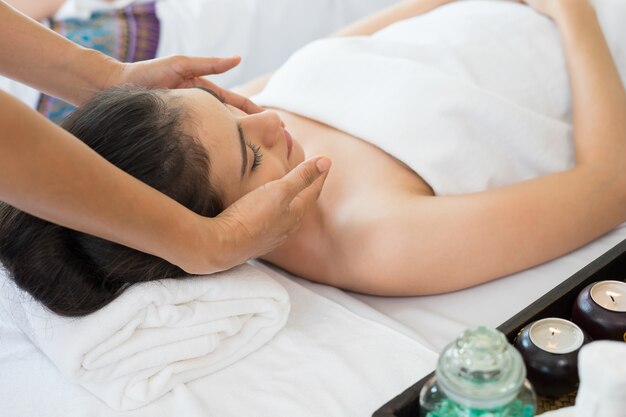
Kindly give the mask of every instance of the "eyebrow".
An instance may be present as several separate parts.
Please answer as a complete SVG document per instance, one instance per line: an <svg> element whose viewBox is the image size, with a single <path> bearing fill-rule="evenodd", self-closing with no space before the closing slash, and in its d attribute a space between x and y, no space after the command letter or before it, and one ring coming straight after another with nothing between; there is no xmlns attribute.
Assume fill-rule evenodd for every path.
<svg viewBox="0 0 626 417"><path fill-rule="evenodd" d="M192 88L195 88L201 90L210 94L220 101L221 103L225 104L225 100L216 92L206 87L200 86L195 86Z"/></svg>
<svg viewBox="0 0 626 417"><path fill-rule="evenodd" d="M238 122L237 124L237 128L239 136L240 146L241 144L242 161L241 178L243 179L244 175L245 175L248 164L248 156L247 147L241 126Z"/></svg>
<svg viewBox="0 0 626 417"><path fill-rule="evenodd" d="M246 142L243 133L241 126L238 122L237 127L240 145L241 147L242 161L241 176L242 180L245 175L247 169L248 163L248 155ZM199 86L195 86L194 88L201 90L210 94L220 101L222 104L226 105L225 100L221 97L214 91L205 87Z"/></svg>

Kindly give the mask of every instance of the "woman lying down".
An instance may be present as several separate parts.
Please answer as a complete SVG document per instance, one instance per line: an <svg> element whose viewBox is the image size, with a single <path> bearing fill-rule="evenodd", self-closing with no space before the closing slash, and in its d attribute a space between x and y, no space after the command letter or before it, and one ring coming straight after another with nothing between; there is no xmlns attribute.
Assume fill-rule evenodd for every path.
<svg viewBox="0 0 626 417"><path fill-rule="evenodd" d="M304 278L354 291L388 296L430 294L452 291L492 280L558 257L600 236L626 219L626 93L592 6L587 0L525 0L532 8L516 2L410 0L344 31L361 36L321 40L296 53L272 78L257 101L276 110L248 115L222 103L212 92L199 89L167 91L120 88L103 93L71 115L62 125L114 164L200 214L214 216L250 190L284 175L308 155L326 154L334 164L315 209L309 211L301 229L264 259ZM132 283L183 275L183 270L160 259L100 239L56 226L4 205L0 217L0 259L20 286L58 314L84 315L107 304ZM621 1L596 1L597 16L609 16L604 30L616 39L626 39L618 30ZM621 70L625 57L617 57Z"/></svg>

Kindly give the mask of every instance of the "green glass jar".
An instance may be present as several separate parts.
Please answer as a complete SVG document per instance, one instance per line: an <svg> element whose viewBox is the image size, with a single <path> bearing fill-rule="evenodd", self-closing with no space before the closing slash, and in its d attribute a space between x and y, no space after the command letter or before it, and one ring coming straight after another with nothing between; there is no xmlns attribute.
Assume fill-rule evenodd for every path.
<svg viewBox="0 0 626 417"><path fill-rule="evenodd" d="M526 370L521 356L513 346L509 344L504 334L494 329L480 327L467 330L445 348L439 359L435 375L423 387L420 393L420 416L425 417L531 417L535 415L536 405L536 397L531 385L526 379Z"/></svg>

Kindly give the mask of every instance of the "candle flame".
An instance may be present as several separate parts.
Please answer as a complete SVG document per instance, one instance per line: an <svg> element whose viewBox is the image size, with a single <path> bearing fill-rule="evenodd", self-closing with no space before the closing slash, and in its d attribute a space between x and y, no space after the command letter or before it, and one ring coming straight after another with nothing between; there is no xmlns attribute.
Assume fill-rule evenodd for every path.
<svg viewBox="0 0 626 417"><path fill-rule="evenodd" d="M610 297L614 304L616 302L615 298L618 297L620 297L622 294L616 292L610 291L606 291L607 296Z"/></svg>

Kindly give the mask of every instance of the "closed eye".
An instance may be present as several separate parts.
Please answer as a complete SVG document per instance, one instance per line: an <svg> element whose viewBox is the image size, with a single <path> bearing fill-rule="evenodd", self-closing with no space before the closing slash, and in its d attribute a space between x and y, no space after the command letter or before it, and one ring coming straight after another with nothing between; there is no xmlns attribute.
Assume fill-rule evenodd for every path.
<svg viewBox="0 0 626 417"><path fill-rule="evenodd" d="M260 150L260 146L255 145L251 142L245 140L244 134L241 125L237 122L237 127L242 148L243 159L242 174L242 178L246 171L246 167L248 163L247 152L244 148L247 147L251 149L253 155L253 159L251 168L251 172L255 171L262 162L263 156Z"/></svg>
<svg viewBox="0 0 626 417"><path fill-rule="evenodd" d="M255 171L258 166L262 163L263 155L260 151L260 147L257 145L251 143L247 143L248 147L252 150L253 154L253 161L251 171Z"/></svg>

